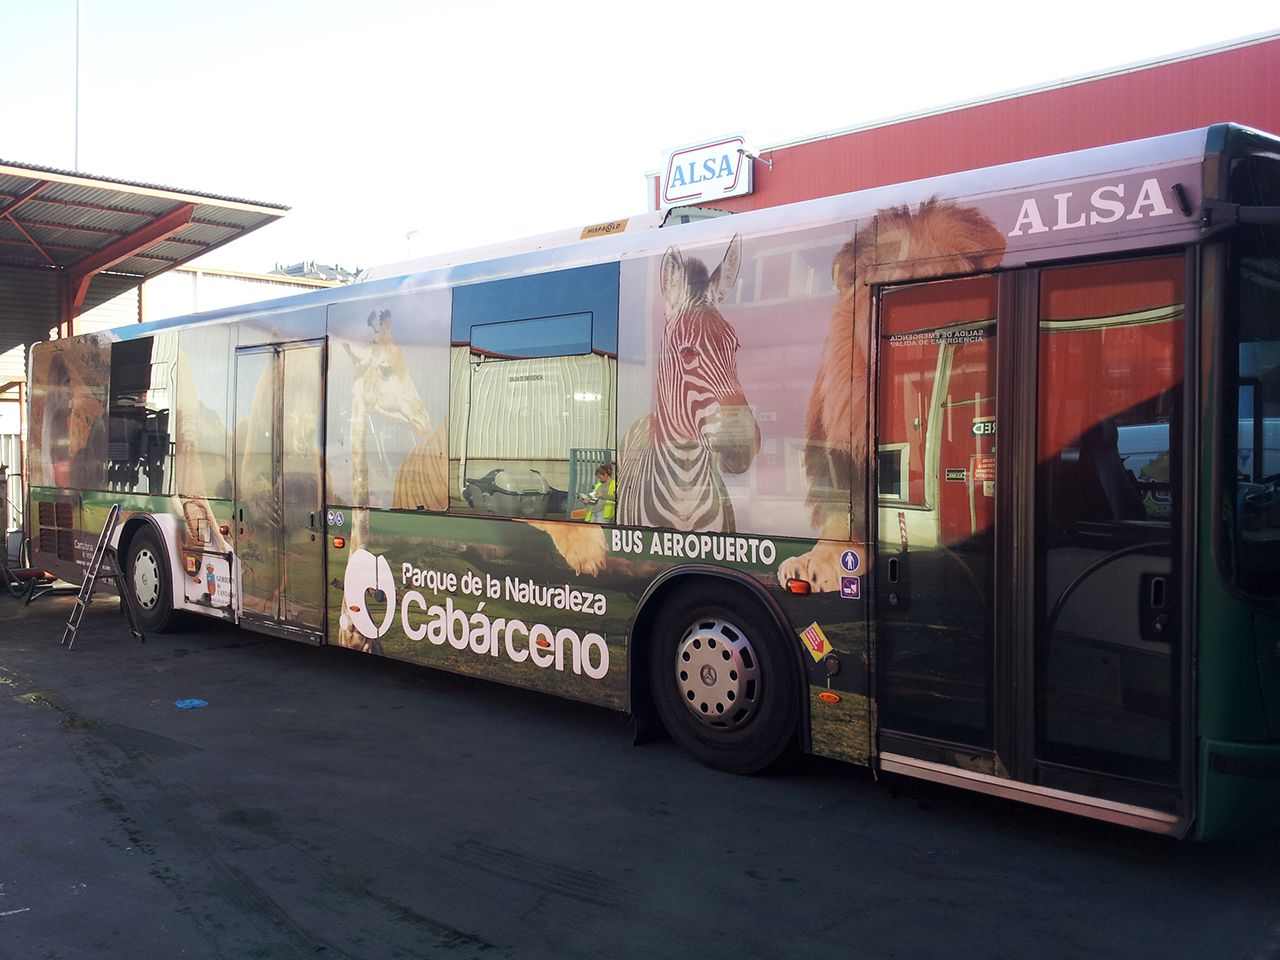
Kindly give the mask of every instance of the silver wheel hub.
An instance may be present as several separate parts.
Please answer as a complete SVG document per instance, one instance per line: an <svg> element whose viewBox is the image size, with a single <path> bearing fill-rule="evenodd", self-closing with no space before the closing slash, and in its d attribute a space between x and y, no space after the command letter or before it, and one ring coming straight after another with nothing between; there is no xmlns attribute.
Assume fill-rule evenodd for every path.
<svg viewBox="0 0 1280 960"><path fill-rule="evenodd" d="M734 729L747 723L756 712L761 692L761 676L756 653L746 635L732 623L713 618L697 621L688 629L678 645L675 664L676 682L682 702L700 722L718 729Z"/></svg>
<svg viewBox="0 0 1280 960"><path fill-rule="evenodd" d="M147 610L154 609L159 599L160 582L158 560L149 548L144 547L139 551L134 560L131 581L134 595L141 607Z"/></svg>

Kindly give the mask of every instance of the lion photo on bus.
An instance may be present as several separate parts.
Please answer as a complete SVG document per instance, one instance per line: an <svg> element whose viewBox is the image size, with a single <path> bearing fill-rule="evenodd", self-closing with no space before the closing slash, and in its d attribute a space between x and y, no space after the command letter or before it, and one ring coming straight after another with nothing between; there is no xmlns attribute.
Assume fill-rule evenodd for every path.
<svg viewBox="0 0 1280 960"><path fill-rule="evenodd" d="M873 374L869 353L874 286L985 271L999 266L1005 250L1005 237L980 210L932 198L913 211L906 206L883 209L836 253L832 266L832 277L838 292L807 410L804 470L810 518L820 542L804 554L784 560L777 572L782 586L794 579L807 581L815 592L839 590L842 553L858 546L849 541L851 482L855 464L871 464L869 396Z"/></svg>

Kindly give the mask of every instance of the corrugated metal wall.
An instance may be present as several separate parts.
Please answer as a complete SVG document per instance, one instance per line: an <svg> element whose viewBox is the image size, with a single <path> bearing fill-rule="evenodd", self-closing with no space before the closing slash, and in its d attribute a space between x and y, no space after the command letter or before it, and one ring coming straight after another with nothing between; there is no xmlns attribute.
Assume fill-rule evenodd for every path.
<svg viewBox="0 0 1280 960"><path fill-rule="evenodd" d="M0 384L25 378L25 349L28 344L47 339L50 328L57 324L58 308L58 275L52 271L0 267Z"/></svg>
<svg viewBox="0 0 1280 960"><path fill-rule="evenodd" d="M1196 128L1229 121L1280 134L1280 36L1247 45L949 110L763 151L775 161L773 171L755 166L755 194L715 202L718 208L743 211ZM917 69L907 56L903 70ZM657 198L657 178L652 179L652 197Z"/></svg>

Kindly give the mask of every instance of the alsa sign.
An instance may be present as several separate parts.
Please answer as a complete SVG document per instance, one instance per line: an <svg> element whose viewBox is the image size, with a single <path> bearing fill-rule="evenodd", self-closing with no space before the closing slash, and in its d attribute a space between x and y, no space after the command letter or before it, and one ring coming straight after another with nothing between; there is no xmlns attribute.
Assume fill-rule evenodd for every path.
<svg viewBox="0 0 1280 960"><path fill-rule="evenodd" d="M684 147L665 154L661 187L661 206L670 207L708 202L752 193L752 161L741 152L745 150L745 137L736 135L705 143Z"/></svg>
<svg viewBox="0 0 1280 960"><path fill-rule="evenodd" d="M1114 235L1143 231L1184 229L1194 233L1200 222L1191 214L1198 208L1200 172L1195 164L1186 164L1159 171L1148 171L1101 180L1078 181L1045 188L1032 194L1010 194L985 206L1004 232L1010 250L1022 245L1039 246L1079 239L1092 242Z"/></svg>

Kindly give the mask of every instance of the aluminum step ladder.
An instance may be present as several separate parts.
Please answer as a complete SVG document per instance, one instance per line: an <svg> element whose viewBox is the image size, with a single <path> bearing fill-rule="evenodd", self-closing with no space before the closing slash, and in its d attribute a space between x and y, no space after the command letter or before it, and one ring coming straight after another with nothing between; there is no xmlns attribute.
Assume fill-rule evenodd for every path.
<svg viewBox="0 0 1280 960"><path fill-rule="evenodd" d="M124 573L116 549L112 543L121 508L117 502L111 506L96 545L89 565L62 637L61 644L71 649L83 617L91 601L97 584L103 581L114 581L121 599L121 606L128 622L132 635L140 642L145 642L145 636L140 627L129 588L124 582Z"/></svg>

